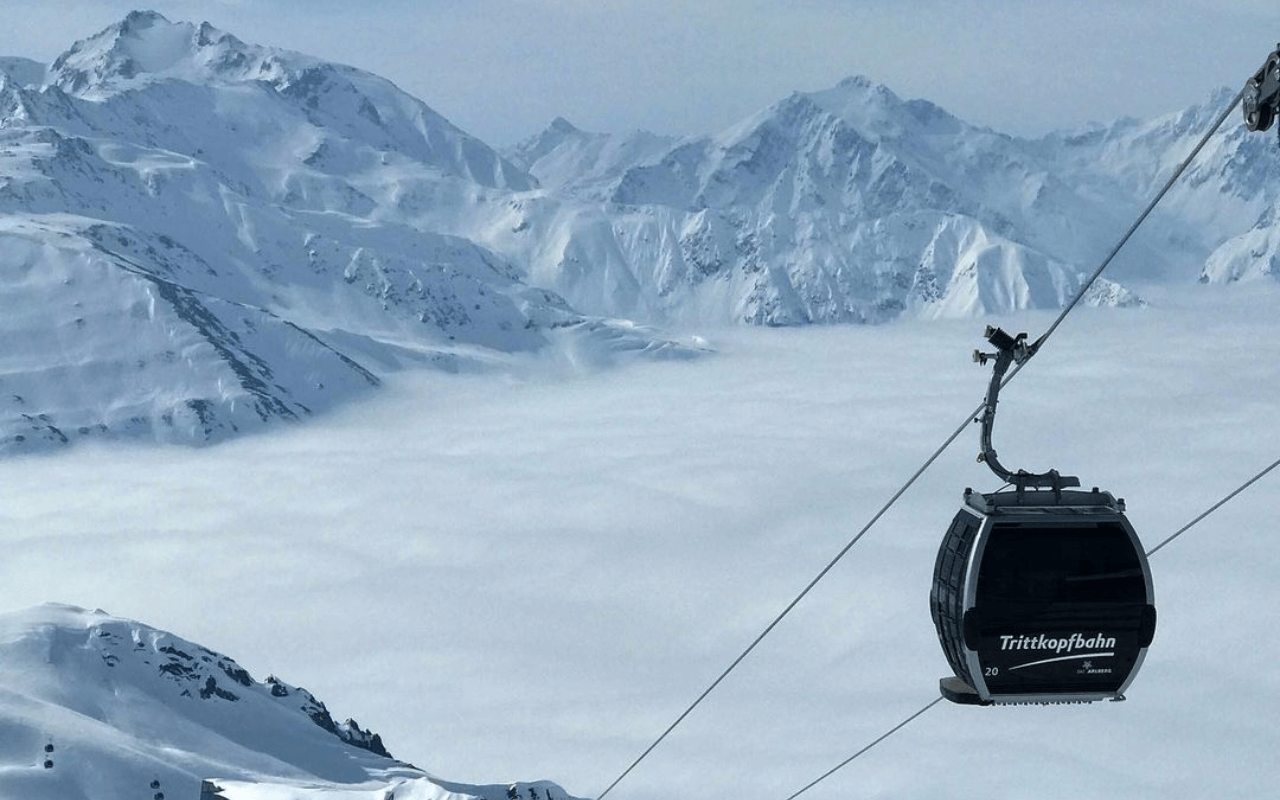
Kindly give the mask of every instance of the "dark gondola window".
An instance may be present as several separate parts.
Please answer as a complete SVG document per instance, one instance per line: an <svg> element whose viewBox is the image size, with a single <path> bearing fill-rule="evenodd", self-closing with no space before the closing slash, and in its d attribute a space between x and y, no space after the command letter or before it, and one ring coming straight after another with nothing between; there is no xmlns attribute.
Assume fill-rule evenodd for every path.
<svg viewBox="0 0 1280 800"><path fill-rule="evenodd" d="M1103 603L1146 603L1146 588L1139 556L1126 530L1115 522L1074 527L1040 526L1033 524L996 524L990 532L979 573L978 588L980 605L1005 602L1042 604Z"/></svg>

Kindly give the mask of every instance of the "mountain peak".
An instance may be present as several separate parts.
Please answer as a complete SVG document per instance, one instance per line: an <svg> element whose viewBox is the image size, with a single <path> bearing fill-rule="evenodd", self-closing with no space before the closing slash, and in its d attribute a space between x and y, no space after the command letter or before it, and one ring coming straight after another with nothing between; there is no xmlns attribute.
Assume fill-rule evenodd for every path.
<svg viewBox="0 0 1280 800"><path fill-rule="evenodd" d="M548 130L554 131L561 134L572 134L582 132L576 126L563 117L558 116L548 125Z"/></svg>
<svg viewBox="0 0 1280 800"><path fill-rule="evenodd" d="M865 75L856 74L848 76L839 82L838 87L844 89L869 89L878 85Z"/></svg>
<svg viewBox="0 0 1280 800"><path fill-rule="evenodd" d="M46 83L78 99L100 103L155 88L164 98L157 105L187 102L203 106L206 91L247 86L273 91L288 109L277 109L293 124L304 118L307 125L325 129L328 136L304 156L312 167L324 160L351 166L372 151L395 152L439 169L442 174L467 178L481 184L521 190L534 186L532 178L504 162L489 148L386 79L364 71L292 51L246 43L208 23L172 22L156 12L135 12L93 36L76 43L51 65ZM340 142L346 147L345 157L334 153ZM199 130L194 138L205 140L209 131ZM174 95L186 92L185 101L175 101ZM198 87L194 93L182 85Z"/></svg>
<svg viewBox="0 0 1280 800"><path fill-rule="evenodd" d="M149 28L157 24L170 25L170 21L162 14L153 10L135 10L128 13L120 25L122 31L130 31Z"/></svg>
<svg viewBox="0 0 1280 800"><path fill-rule="evenodd" d="M79 41L55 60L50 68L48 82L72 94L109 94L147 77L208 78L232 68L249 66L250 61L260 61L267 51L248 45L207 23L172 22L156 11L133 11L122 20L87 38Z"/></svg>
<svg viewBox="0 0 1280 800"><path fill-rule="evenodd" d="M845 78L825 93L840 94L847 96L872 97L897 103L902 102L901 98L889 87L864 75L852 75Z"/></svg>
<svg viewBox="0 0 1280 800"><path fill-rule="evenodd" d="M834 124L841 124L874 141L897 138L915 124L907 104L889 88L859 74L846 78L832 88L811 92L795 91L780 101L720 133L717 138L722 144L730 146L757 139L765 128L786 131L785 136L803 138L802 130Z"/></svg>
<svg viewBox="0 0 1280 800"><path fill-rule="evenodd" d="M855 75L846 78L833 87L829 89L808 94L815 102L836 113L852 107L859 107L885 109L897 109L903 104L903 100L887 86L862 75Z"/></svg>
<svg viewBox="0 0 1280 800"><path fill-rule="evenodd" d="M954 135L969 126L942 108L926 100L905 100L887 86L860 75L847 77L832 88L815 92L797 94L814 107L840 118L864 135L869 135L881 140L896 138L911 132L941 133Z"/></svg>

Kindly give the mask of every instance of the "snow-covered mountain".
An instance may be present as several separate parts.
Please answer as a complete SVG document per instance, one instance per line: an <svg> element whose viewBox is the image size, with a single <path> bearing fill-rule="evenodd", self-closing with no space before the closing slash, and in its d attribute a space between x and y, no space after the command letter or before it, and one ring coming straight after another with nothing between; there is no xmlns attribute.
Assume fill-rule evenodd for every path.
<svg viewBox="0 0 1280 800"><path fill-rule="evenodd" d="M350 719L337 723L323 703L306 690L271 676L260 682L229 657L141 623L75 607L51 604L0 616L0 797L58 800L141 797L197 798L203 781L210 781L224 798L327 797L340 788L369 798L406 797L434 800L473 798L480 800L569 800L562 788L546 782L471 787L442 781L392 757L380 737Z"/></svg>
<svg viewBox="0 0 1280 800"><path fill-rule="evenodd" d="M446 218L532 189L535 179L383 78L298 54L249 45L206 24L173 23L156 13L136 12L62 54L47 68L19 58L0 62L0 289L4 301L0 449L24 449L86 437L145 436L167 441L206 442L281 419L299 419L376 387L378 371L415 361L454 370L544 348L555 338L585 339L601 350L669 354L690 352L640 326L583 316L552 292L527 284L518 265L415 214L415 209L449 208Z"/></svg>
<svg viewBox="0 0 1280 800"><path fill-rule="evenodd" d="M718 135L677 142L659 154L628 136L611 145L560 122L510 153L512 158L547 176L560 189L559 204L524 200L518 227L529 246L521 247L506 236L485 243L530 268L531 281L554 288L576 306L597 313L698 321L736 321L771 325L886 320L907 313L924 316L976 315L1032 307L1057 307L1078 290L1084 262L1102 252L1111 210L1082 195L1057 176L1037 145L966 124L926 101L903 101L885 87L853 77L828 91L794 94ZM1131 306L1140 302L1130 291L1108 281L1095 287L1089 302ZM565 196L603 200L596 206L568 203Z"/></svg>
<svg viewBox="0 0 1280 800"><path fill-rule="evenodd" d="M522 200L518 227L527 247L500 236L487 243L530 268L533 281L554 288L580 308L607 313L700 321L709 318L769 324L882 320L902 315L959 316L1058 306L1079 288L1080 275L1096 266L1235 95L1224 89L1191 108L1150 120L1127 119L1028 141L970 125L925 100L905 100L865 78L853 77L826 91L795 94L718 134L674 143L662 154L581 132L560 121L508 154L548 176L562 196L596 199L600 206ZM1227 281L1278 272L1272 264L1280 237L1272 232L1280 156L1271 137L1251 134L1233 116L1112 266L1109 275L1121 281ZM1086 299L1091 303L1126 306L1142 302L1121 284L1095 284Z"/></svg>
<svg viewBox="0 0 1280 800"><path fill-rule="evenodd" d="M507 158L536 177L543 188L579 196L606 199L612 185L628 168L660 159L676 142L676 138L640 131L623 135L584 132L562 117L557 117L545 130L505 151Z"/></svg>
<svg viewBox="0 0 1280 800"><path fill-rule="evenodd" d="M1203 280L1215 271L1211 265L1223 257L1213 253L1260 222L1264 226L1279 196L1280 154L1272 136L1247 132L1237 111L1231 115L1134 239L1144 253L1142 258L1130 257L1117 264L1118 275L1145 280L1187 282L1204 272ZM1149 201L1236 96L1234 90L1221 89L1197 105L1150 120L1123 119L1111 124L1050 135L1034 143L1042 158L1077 191L1098 204L1113 207L1117 228Z"/></svg>
<svg viewBox="0 0 1280 800"><path fill-rule="evenodd" d="M264 156L274 147L297 153L298 146L310 146L313 160L352 163L371 156L402 157L449 177L462 178L485 186L524 189L533 185L528 176L510 165L485 144L464 133L420 101L404 93L387 80L353 68L325 62L301 54L253 46L207 24L173 23L155 12L133 12L118 24L74 45L54 61L44 82L75 98L108 102L131 92L147 93L161 83L174 94L150 95L151 103L168 101L168 123L155 133L158 141L245 149L245 145ZM211 128L193 126L172 112L183 108L182 98L193 92L205 96L216 89L232 89L250 104L238 108L215 105L203 113ZM254 102L265 94L290 101L263 119L258 115L271 106ZM272 159L256 164L286 170L293 166L288 159ZM311 124L305 127L280 124L296 114ZM212 98L234 104L232 98ZM272 135L284 133L283 142Z"/></svg>
<svg viewBox="0 0 1280 800"><path fill-rule="evenodd" d="M556 346L606 360L622 353L680 357L698 351L649 327L882 321L902 316L969 316L1063 305L1226 102L1228 94L1154 121L1129 120L1026 141L970 125L925 100L904 100L885 87L855 76L824 92L796 93L715 135L678 140L641 132L624 135L585 133L562 119L501 155L381 77L293 52L255 46L206 24L174 23L153 12L135 12L44 65L16 57L0 59L0 292L8 308L0 332L11 346L0 352L0 450L25 450L94 436L204 442L324 410L374 389L387 370L423 363L450 370L484 368ZM1237 123L1215 142L1112 268L1115 279L1227 281L1274 274L1280 237L1272 232L1280 161L1268 137L1250 136ZM1123 283L1104 280L1090 288L1086 302L1119 307L1142 303Z"/></svg>

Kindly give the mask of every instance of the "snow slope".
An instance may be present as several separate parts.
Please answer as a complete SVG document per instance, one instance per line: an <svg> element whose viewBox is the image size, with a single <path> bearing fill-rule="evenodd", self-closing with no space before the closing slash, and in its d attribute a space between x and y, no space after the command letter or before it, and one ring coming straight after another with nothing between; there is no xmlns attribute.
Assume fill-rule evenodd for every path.
<svg viewBox="0 0 1280 800"><path fill-rule="evenodd" d="M7 797L66 800L143 796L198 797L203 780L213 778L226 798L384 797L389 789L399 797L568 800L563 790L549 783L478 787L441 782L405 763L394 760L378 735L352 721L336 722L324 704L307 691L272 676L260 683L229 657L140 623L66 605L49 604L0 616L0 793Z"/></svg>
<svg viewBox="0 0 1280 800"><path fill-rule="evenodd" d="M568 336L607 360L611 353L694 353L637 325L581 315L554 293L527 285L515 265L470 240L419 225L395 209L403 193L433 205L461 195L481 204L534 186L530 176L382 78L294 53L251 46L206 24L172 23L158 14L136 12L56 58L39 86L31 64L10 60L0 78L0 276L8 307L27 309L0 322L5 341L22 343L0 352L0 450L26 450L88 436L200 443L326 410L378 386L375 372L421 362L452 370L486 367L510 354L535 353Z"/></svg>

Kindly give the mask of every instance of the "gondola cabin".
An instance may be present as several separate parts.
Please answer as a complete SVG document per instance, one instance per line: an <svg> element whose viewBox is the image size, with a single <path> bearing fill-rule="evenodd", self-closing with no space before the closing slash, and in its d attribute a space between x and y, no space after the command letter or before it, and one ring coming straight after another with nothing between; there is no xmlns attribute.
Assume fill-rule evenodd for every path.
<svg viewBox="0 0 1280 800"><path fill-rule="evenodd" d="M1140 666L1154 634L1156 620L1151 575L1143 549L1119 502L1108 491L1009 491L986 494L965 490L965 503L953 519L937 555L930 607L940 641L955 675L940 680L942 695L955 702L968 704L1063 703L1120 700Z"/></svg>

